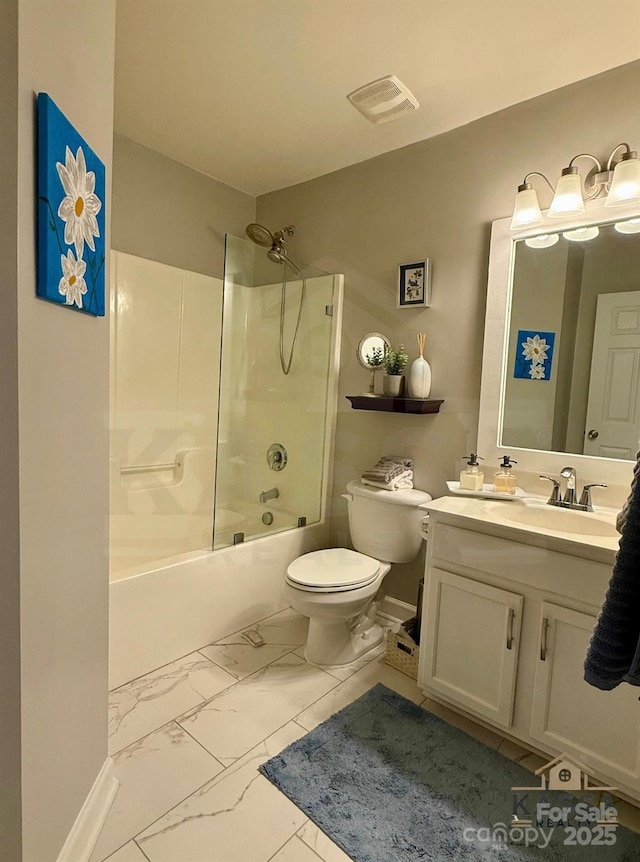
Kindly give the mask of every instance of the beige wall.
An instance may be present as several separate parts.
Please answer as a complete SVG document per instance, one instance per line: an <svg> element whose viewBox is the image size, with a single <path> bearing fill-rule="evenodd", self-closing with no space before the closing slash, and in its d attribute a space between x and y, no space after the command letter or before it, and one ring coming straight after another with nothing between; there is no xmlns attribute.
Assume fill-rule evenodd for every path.
<svg viewBox="0 0 640 862"><path fill-rule="evenodd" d="M120 135L114 136L112 248L202 274L222 277L224 262L224 236L227 231L242 237L247 224L255 219L255 198L211 178Z"/></svg>
<svg viewBox="0 0 640 862"><path fill-rule="evenodd" d="M54 862L107 756L108 478L109 319L97 319L35 298L34 164L35 160L34 93L47 91L106 164L108 181L111 173L115 0L90 3L79 0L19 0L18 270L20 545L22 716L22 770L23 862ZM3 862L10 862L2 847Z"/></svg>
<svg viewBox="0 0 640 862"><path fill-rule="evenodd" d="M4 461L0 510L0 545L2 552L0 583L0 689L2 693L2 714L0 720L0 786L2 790L0 805L0 846L4 862L13 862L20 859L21 846L20 671L20 604L18 427L17 235L18 186L17 182L18 128L17 94L18 90L18 17L17 0L0 4L0 111L3 127L0 137L0 198L3 202L4 215L0 237L0 282L3 292L3 308L0 317L0 390L2 394L2 409L0 413L0 445Z"/></svg>
<svg viewBox="0 0 640 862"><path fill-rule="evenodd" d="M640 115L635 107L640 79L640 63L634 63L510 108L443 135L314 180L258 198L257 220L275 228L293 222L298 230L291 244L291 255L330 271L345 272L345 308L333 499L333 541L346 543L345 503L339 498L346 482L374 462L381 453L412 455L416 461L416 484L437 496L446 492L445 479L457 478L461 455L476 447L476 438L490 223L511 213L516 188L528 171L539 170L555 179L574 154L587 151L605 157L620 140L640 141ZM361 335L370 330L382 331L409 348L412 360L416 355L415 332L428 332L426 355L433 368L433 396L446 399L440 415L420 417L352 411L344 395L366 391L367 375L356 362L354 350ZM433 306L426 310L396 310L395 290L397 264L426 256L433 261ZM397 568L387 580L390 593L414 601L422 562ZM551 196L540 186L541 205L548 206Z"/></svg>

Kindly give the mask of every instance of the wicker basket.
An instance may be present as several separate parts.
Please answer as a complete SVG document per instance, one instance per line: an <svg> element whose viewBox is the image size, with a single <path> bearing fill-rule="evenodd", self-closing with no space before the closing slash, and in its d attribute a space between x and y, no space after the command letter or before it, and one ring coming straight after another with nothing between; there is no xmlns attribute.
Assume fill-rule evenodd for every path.
<svg viewBox="0 0 640 862"><path fill-rule="evenodd" d="M419 647L405 629L401 628L398 632L388 632L387 637L385 662L391 666L399 670L414 679L417 679L418 671Z"/></svg>

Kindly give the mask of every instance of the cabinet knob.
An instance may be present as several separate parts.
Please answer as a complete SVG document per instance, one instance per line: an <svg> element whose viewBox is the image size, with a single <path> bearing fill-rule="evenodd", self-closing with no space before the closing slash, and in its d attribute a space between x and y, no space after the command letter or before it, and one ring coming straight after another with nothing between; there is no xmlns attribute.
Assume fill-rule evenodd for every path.
<svg viewBox="0 0 640 862"><path fill-rule="evenodd" d="M599 432L595 429L590 429L587 434L588 439L590 440L594 440L598 438L599 434Z"/></svg>

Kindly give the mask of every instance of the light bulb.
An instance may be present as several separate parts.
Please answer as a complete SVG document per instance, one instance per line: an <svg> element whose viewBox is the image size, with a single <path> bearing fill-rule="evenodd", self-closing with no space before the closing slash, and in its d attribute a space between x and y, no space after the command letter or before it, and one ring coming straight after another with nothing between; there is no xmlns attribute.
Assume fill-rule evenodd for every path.
<svg viewBox="0 0 640 862"><path fill-rule="evenodd" d="M513 215L510 227L511 231L530 227L535 227L543 224L543 217L539 205L536 192L529 183L524 183L518 187L518 192L515 199Z"/></svg>
<svg viewBox="0 0 640 862"><path fill-rule="evenodd" d="M568 167L563 169L562 174L557 184L553 200L547 214L548 218L564 218L571 215L579 215L585 212L585 209L580 178L575 167Z"/></svg>
<svg viewBox="0 0 640 862"><path fill-rule="evenodd" d="M631 234L640 233L640 218L635 218L629 220L615 223L614 227L616 231L622 234Z"/></svg>
<svg viewBox="0 0 640 862"><path fill-rule="evenodd" d="M528 247L536 249L550 247L556 244L559 240L559 234L542 234L540 235L525 239L525 243Z"/></svg>
<svg viewBox="0 0 640 862"><path fill-rule="evenodd" d="M599 228L596 226L592 226L579 228L569 231L563 232L563 237L569 241L578 242L583 242L591 240L595 238L599 235Z"/></svg>

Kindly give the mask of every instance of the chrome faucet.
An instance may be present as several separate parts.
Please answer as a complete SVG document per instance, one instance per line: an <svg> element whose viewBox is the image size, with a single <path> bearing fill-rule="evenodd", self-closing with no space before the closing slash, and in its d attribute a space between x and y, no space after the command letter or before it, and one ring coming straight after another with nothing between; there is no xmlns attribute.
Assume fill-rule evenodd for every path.
<svg viewBox="0 0 640 862"><path fill-rule="evenodd" d="M278 489L274 487L266 491L261 492L259 495L259 499L260 503L265 503L271 499L276 499L279 497L279 493Z"/></svg>
<svg viewBox="0 0 640 862"><path fill-rule="evenodd" d="M560 472L560 476L566 480L566 487L564 496L562 502L566 507L571 508L577 505L576 488L577 475L575 468L569 466L564 468Z"/></svg>
<svg viewBox="0 0 640 862"><path fill-rule="evenodd" d="M566 479L566 487L564 497L561 497L560 488L560 481L546 475L541 475L538 477L552 482L553 486L551 494L548 501L549 505L581 511L593 512L593 507L591 497L591 488L596 487L601 487L606 488L607 484L597 483L585 484L578 502L576 495L577 474L575 468L569 466L564 468L560 472L560 477Z"/></svg>

